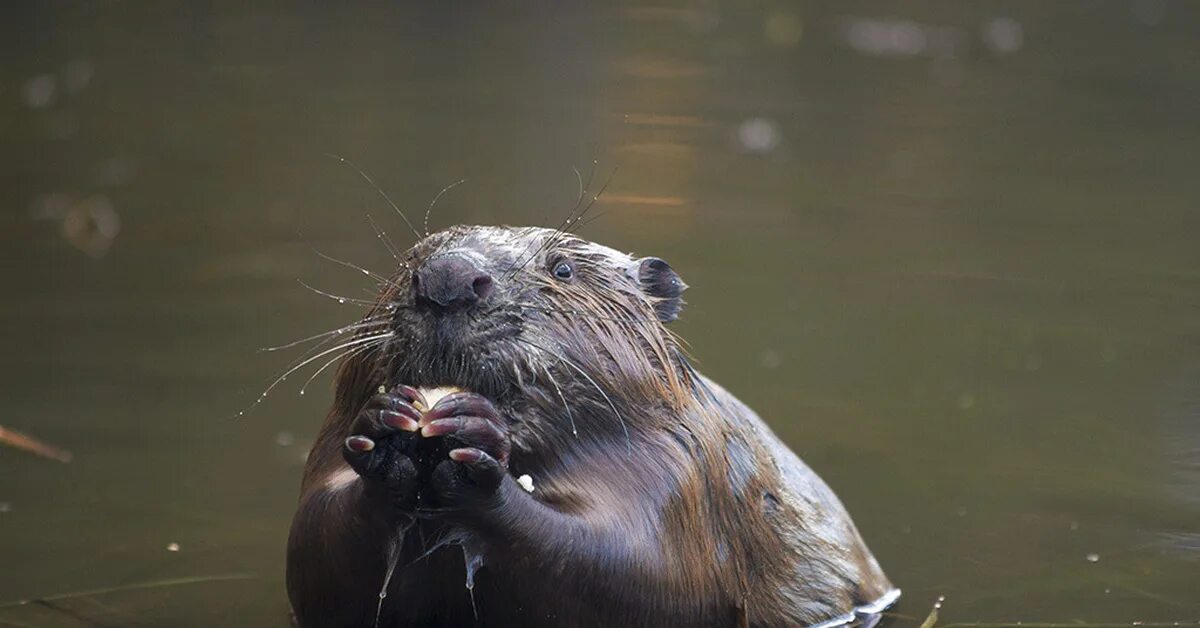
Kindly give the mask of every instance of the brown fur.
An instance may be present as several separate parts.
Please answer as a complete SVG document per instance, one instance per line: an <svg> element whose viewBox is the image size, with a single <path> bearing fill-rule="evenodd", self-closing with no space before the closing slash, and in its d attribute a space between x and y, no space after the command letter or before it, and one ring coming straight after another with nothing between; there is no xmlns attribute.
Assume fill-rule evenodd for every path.
<svg viewBox="0 0 1200 628"><path fill-rule="evenodd" d="M664 263L645 263L582 240L541 229L457 227L418 242L364 320L381 319L367 330L394 329L393 339L340 365L334 404L309 457L289 546L288 591L301 626L373 626L388 544L397 526L364 498L360 481L332 490L327 480L347 469L340 450L354 417L380 385L459 386L488 396L512 422L511 475L530 474L538 486L531 497L507 481L493 513L474 523L419 519L402 539L400 564L384 604L381 625L592 626L792 626L824 622L885 597L892 589L833 493L745 405L695 371L662 321L674 318L684 286ZM484 258L503 293L464 329L471 342L440 330L411 310L411 270L432 256L462 249ZM428 550L447 538L484 558L474 591L477 617L464 587L464 556L454 546ZM572 260L578 272L573 282L558 281L544 270L559 257Z"/></svg>

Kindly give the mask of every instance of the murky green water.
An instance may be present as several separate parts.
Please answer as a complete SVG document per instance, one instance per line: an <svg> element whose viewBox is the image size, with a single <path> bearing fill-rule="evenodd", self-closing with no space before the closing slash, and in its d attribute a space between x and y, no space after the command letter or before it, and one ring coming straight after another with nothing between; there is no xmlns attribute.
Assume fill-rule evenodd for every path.
<svg viewBox="0 0 1200 628"><path fill-rule="evenodd" d="M466 177L435 209L431 222L555 223L575 199L574 165L612 182L583 235L621 248L667 257L693 287L680 327L705 371L752 404L839 492L892 579L906 591L898 614L922 618L937 595L948 596L944 621L1195 621L1200 614L1200 38L1200 9L1191 3L1140 0L1102 3L704 3L700 6L462 3L457 9L174 2L6 5L0 30L9 43L0 72L0 131L6 156L0 179L0 345L0 423L73 451L70 465L0 448L0 602L182 578L248 576L0 607L0 626L286 626L282 551L305 452L329 401L327 373L302 397L294 377L245 418L231 420L295 354L255 351L351 321L358 311L312 294L296 282L355 297L371 286L363 275L320 259L311 249L385 271L390 258L371 232L366 212L403 242L403 225L356 173L325 154L354 159L416 219L441 187Z"/></svg>

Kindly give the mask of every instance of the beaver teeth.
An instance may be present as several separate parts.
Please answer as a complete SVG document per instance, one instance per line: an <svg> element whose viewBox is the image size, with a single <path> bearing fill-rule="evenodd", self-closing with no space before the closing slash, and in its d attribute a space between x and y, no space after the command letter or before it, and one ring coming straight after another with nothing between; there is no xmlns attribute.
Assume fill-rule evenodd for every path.
<svg viewBox="0 0 1200 628"><path fill-rule="evenodd" d="M466 392L464 389L447 385L446 387L426 388L417 388L423 398L423 404L418 403L414 403L420 411L425 412L432 408L437 404L439 400L448 395L459 392Z"/></svg>

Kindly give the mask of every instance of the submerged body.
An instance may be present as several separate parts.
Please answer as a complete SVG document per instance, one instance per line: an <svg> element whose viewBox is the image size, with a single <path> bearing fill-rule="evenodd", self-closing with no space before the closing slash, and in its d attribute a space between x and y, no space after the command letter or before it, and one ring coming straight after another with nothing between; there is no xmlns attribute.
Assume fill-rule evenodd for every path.
<svg viewBox="0 0 1200 628"><path fill-rule="evenodd" d="M790 451L748 407L693 369L664 325L678 315L685 286L669 265L656 258L638 259L564 233L534 228L456 227L419 241L357 329L360 350L339 369L336 402L309 457L288 551L288 590L299 626L790 626L845 622L881 611L898 597L832 491Z"/></svg>

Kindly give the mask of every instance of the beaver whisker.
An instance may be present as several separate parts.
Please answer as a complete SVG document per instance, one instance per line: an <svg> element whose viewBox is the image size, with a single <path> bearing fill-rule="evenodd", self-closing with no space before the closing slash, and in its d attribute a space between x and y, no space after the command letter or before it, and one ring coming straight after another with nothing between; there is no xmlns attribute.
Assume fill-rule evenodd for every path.
<svg viewBox="0 0 1200 628"><path fill-rule="evenodd" d="M576 229L580 230L587 226L596 220L606 215L609 212L600 212L585 220L576 223Z"/></svg>
<svg viewBox="0 0 1200 628"><path fill-rule="evenodd" d="M313 373L302 386L299 391L299 395L305 395L307 387L325 370L331 365L339 360L353 358L360 354L367 353L378 348L382 343L377 344L368 344L355 348L346 350L342 353L335 356L329 360Z"/></svg>
<svg viewBox="0 0 1200 628"><path fill-rule="evenodd" d="M578 189L576 202L572 209L572 213L576 209L581 202L585 191L585 186L580 171L576 166L572 165L571 167L577 179L577 185ZM594 174L594 166L597 161L593 160L593 168L589 173L589 185L591 180L591 175ZM545 222L549 219L549 215L544 215L541 222Z"/></svg>
<svg viewBox="0 0 1200 628"><path fill-rule="evenodd" d="M593 378L583 369L571 360L552 351L523 338L518 337L516 340L541 351L573 369L588 381L604 399L613 411L621 426L627 443L628 455L633 456L633 451L631 437L626 423L620 412L610 398Z"/></svg>
<svg viewBox="0 0 1200 628"><path fill-rule="evenodd" d="M562 241L568 233L572 233L572 223L578 225L592 207L604 193L615 177L618 168L614 167L613 171L609 175L605 182L597 192L593 194L590 201L573 218L569 218L546 242L541 250L547 250ZM579 209L579 205L583 201L582 196L577 202L576 209ZM594 174L594 170L589 176L588 187L591 185L591 178Z"/></svg>
<svg viewBox="0 0 1200 628"><path fill-rule="evenodd" d="M332 262L358 271L378 281L382 287L395 287L391 279L379 274L347 261L341 260L328 255L315 248L311 248L313 252L324 259Z"/></svg>
<svg viewBox="0 0 1200 628"><path fill-rule="evenodd" d="M377 301L371 301L364 299L353 298L326 292L316 288L310 285L298 278L296 281L309 290L317 294L338 302L340 304L352 304L366 307L375 306Z"/></svg>
<svg viewBox="0 0 1200 628"><path fill-rule="evenodd" d="M450 190L459 185L465 183L468 179L461 179L444 187L431 201L424 216L424 229L425 237L429 237L429 224L430 216L434 208L442 196Z"/></svg>
<svg viewBox="0 0 1200 628"><path fill-rule="evenodd" d="M284 381L293 373L320 358L330 354L350 347L368 343L384 341L394 336L395 332L389 331L385 333L367 336L346 342L321 352L308 358L288 369L271 383L260 395L257 399L246 408L239 412L237 416L242 416L249 410L263 401L275 387Z"/></svg>
<svg viewBox="0 0 1200 628"><path fill-rule="evenodd" d="M555 234L548 238L541 244L535 248L534 252L518 265L514 263L505 273L505 280L509 279L550 246L558 235L564 232L583 202L587 189L591 184L597 161L593 159L586 185L583 181L582 176L578 168L572 165L572 169L576 176L579 187L576 201L565 219L555 231ZM518 255L518 260L522 259Z"/></svg>
<svg viewBox="0 0 1200 628"><path fill-rule="evenodd" d="M572 169L577 179L579 188L576 201L572 207L563 223L554 231L558 232L570 222L571 218L578 209L583 200L586 189L590 184L594 169L589 173L588 184L584 184L579 170L576 166L572 165ZM523 268L532 259L545 250L548 243L544 242L535 248L534 252L523 262L519 264L515 263L505 272L505 276L506 280L512 277L516 271L514 268ZM523 255L529 250L528 244L517 259L521 260Z"/></svg>
<svg viewBox="0 0 1200 628"><path fill-rule="evenodd" d="M434 208L442 196L455 187L468 181L464 178L448 185L441 189L434 197L427 208L424 217L424 227L425 237L429 238L429 223L431 214ZM436 244L433 249L423 256L427 259L433 258L448 244L453 240L450 238L445 238Z"/></svg>
<svg viewBox="0 0 1200 628"><path fill-rule="evenodd" d="M394 331L389 331L352 339L340 344L310 356L306 354L289 364L286 371L281 375L264 391L264 395L297 370L322 357L343 349L373 342L383 341L395 335ZM318 349L320 345L310 349L309 353Z"/></svg>
<svg viewBox="0 0 1200 628"><path fill-rule="evenodd" d="M620 166L615 166L607 179L588 204L579 214L575 221L576 226L580 223L602 195L603 195L615 177L616 173Z"/></svg>
<svg viewBox="0 0 1200 628"><path fill-rule="evenodd" d="M573 434L578 439L578 433L573 413L559 385L553 376L548 366L543 364L543 369L552 385L556 391L567 413Z"/></svg>
<svg viewBox="0 0 1200 628"><path fill-rule="evenodd" d="M559 229L551 237L547 238L546 242L518 268L507 275L506 279L510 278L522 269L542 252L548 250L562 241L567 235L573 233L570 223L574 222L577 226L607 189L615 176L617 168L614 169L605 182L582 210L575 216L573 212Z"/></svg>
<svg viewBox="0 0 1200 628"><path fill-rule="evenodd" d="M398 262L403 266L407 267L407 264L403 262L399 256L398 250L385 231L381 229L373 217L369 212L365 212L366 217L377 237L382 243L386 249L396 262Z"/></svg>
<svg viewBox="0 0 1200 628"><path fill-rule="evenodd" d="M382 330L373 328L386 326L389 318L386 312L375 317L370 317L359 322L340 329L351 330L355 330L360 332L375 333ZM323 340L308 348L299 356L294 359L284 367L284 370L296 365L310 356L319 351L330 342L342 335L337 330L333 330L331 334Z"/></svg>
<svg viewBox="0 0 1200 628"><path fill-rule="evenodd" d="M323 332L281 345L264 347L259 348L258 351L263 352L274 352L293 347L328 336L338 335L354 329L368 327L385 323L388 317L387 313L365 319L356 323L331 330Z"/></svg>
<svg viewBox="0 0 1200 628"><path fill-rule="evenodd" d="M347 165L357 171L359 175L371 185L374 189L391 207L404 221L419 241L422 237L400 208L392 200L381 187L377 185L373 179L364 171L351 161L341 156L331 153L325 154Z"/></svg>

